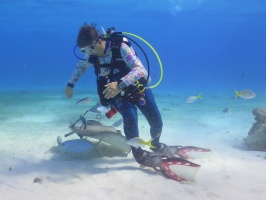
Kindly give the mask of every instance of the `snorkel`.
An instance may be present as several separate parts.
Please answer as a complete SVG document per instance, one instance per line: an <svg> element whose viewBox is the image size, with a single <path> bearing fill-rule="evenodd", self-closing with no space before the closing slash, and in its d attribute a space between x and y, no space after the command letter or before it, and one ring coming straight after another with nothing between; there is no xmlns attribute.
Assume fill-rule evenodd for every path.
<svg viewBox="0 0 266 200"><path fill-rule="evenodd" d="M76 54L76 50L78 46L76 44L73 49L73 52L75 57L80 60L85 60L83 61L88 60L86 58L82 58L80 57ZM85 52L84 51L84 53L85 53Z"/></svg>

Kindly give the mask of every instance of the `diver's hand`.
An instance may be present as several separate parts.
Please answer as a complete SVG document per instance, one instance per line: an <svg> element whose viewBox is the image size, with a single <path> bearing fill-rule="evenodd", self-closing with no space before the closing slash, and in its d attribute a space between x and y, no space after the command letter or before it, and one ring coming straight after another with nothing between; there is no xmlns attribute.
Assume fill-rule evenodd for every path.
<svg viewBox="0 0 266 200"><path fill-rule="evenodd" d="M118 82L112 82L110 83L109 83L105 85L106 89L103 92L104 96L106 99L113 98L118 94L122 91L121 90L118 86Z"/></svg>
<svg viewBox="0 0 266 200"><path fill-rule="evenodd" d="M71 87L67 87L69 86L66 87L64 92L65 92L66 97L71 98L73 95L73 88Z"/></svg>

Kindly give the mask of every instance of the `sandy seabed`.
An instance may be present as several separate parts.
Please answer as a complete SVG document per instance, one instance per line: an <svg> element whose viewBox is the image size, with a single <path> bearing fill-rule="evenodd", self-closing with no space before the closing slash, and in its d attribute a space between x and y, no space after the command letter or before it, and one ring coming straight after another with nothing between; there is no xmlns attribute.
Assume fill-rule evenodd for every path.
<svg viewBox="0 0 266 200"><path fill-rule="evenodd" d="M194 181L189 184L185 184L165 178L159 173L150 168L140 168L138 163L134 159L131 153L126 157L100 158L87 158L73 157L61 154L57 149L56 138L69 132L68 124L74 121L88 109L97 103L97 97L93 94L77 92L75 97L70 100L66 99L61 92L14 91L0 93L1 100L0 105L0 139L1 143L0 152L0 191L2 200L12 200L17 199L24 200L52 200L113 199L117 200L122 199L171 199L194 200L202 199L207 200L219 199L224 200L249 200L253 199L264 200L266 195L266 152L249 151L243 140L247 136L248 132L255 120L251 110L260 107L266 107L266 97L258 96L252 100L236 99L229 95L213 96L205 94L204 98L191 104L184 103L189 94L184 93L177 95L155 95L160 110L163 118L164 126L161 141L169 145L197 146L211 149L212 153L208 159L196 159L192 161L202 166L196 175ZM150 139L149 127L143 116L139 114L140 137L146 140ZM106 125L110 125L121 117L118 113L113 119L104 118L100 121ZM85 105L81 103L76 105L76 101L88 95L92 100L89 104ZM232 114L222 112L227 107L231 107ZM88 118L95 119L95 113L89 113ZM71 135L69 139L78 138L77 135Z"/></svg>

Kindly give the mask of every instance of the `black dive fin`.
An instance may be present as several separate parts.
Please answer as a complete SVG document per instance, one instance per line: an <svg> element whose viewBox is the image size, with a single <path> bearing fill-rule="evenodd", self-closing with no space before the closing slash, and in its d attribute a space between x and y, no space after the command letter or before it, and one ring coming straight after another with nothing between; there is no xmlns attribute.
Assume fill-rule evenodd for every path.
<svg viewBox="0 0 266 200"><path fill-rule="evenodd" d="M203 148L192 146L185 146L180 148L179 148L177 152L176 152L181 158L188 159L204 158L208 158L210 156L211 150L209 149Z"/></svg>
<svg viewBox="0 0 266 200"><path fill-rule="evenodd" d="M181 182L189 182L194 181L194 178L196 174L200 167L200 165L194 163L181 158L168 158L163 160L161 164L161 170L162 174L168 178Z"/></svg>

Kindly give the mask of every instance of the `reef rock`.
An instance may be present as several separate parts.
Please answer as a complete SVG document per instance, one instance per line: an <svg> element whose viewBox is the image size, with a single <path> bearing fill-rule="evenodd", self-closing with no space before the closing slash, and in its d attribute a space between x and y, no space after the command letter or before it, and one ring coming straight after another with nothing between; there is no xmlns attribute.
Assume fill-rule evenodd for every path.
<svg viewBox="0 0 266 200"><path fill-rule="evenodd" d="M253 125L248 133L248 138L247 136L244 140L250 150L261 151L266 151L266 109L264 108L257 108L252 110L252 112L255 117L256 122Z"/></svg>

